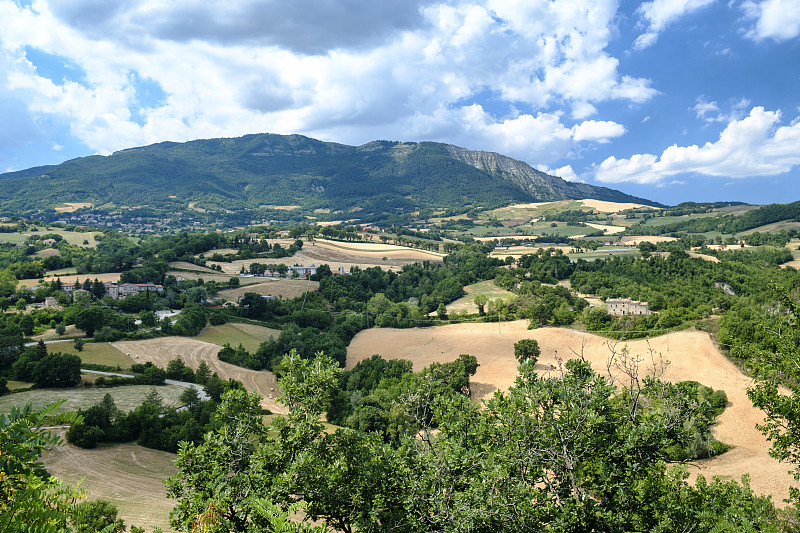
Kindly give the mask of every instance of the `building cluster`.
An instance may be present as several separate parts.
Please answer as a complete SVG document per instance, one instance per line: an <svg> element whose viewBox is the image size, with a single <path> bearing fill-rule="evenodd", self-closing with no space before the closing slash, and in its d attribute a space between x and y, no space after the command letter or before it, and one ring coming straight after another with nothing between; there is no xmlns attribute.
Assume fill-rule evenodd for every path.
<svg viewBox="0 0 800 533"><path fill-rule="evenodd" d="M151 283L140 283L138 284L130 283L104 282L105 293L115 300L123 299L129 296L138 294L147 291L159 292L163 291L163 286ZM83 290L81 284L69 283L62 283L62 290L68 294L76 294L89 291Z"/></svg>
<svg viewBox="0 0 800 533"><path fill-rule="evenodd" d="M638 301L625 298L608 298L605 302L609 314L618 316L631 315L647 315L651 314L648 302Z"/></svg>

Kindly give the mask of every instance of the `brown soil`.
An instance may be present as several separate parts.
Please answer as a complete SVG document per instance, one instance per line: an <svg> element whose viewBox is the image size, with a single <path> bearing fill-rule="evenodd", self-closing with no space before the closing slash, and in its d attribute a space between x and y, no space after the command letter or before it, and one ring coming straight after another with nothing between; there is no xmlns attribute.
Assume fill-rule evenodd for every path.
<svg viewBox="0 0 800 533"><path fill-rule="evenodd" d="M169 361L180 357L187 366L196 370L201 361L205 360L212 372L216 372L224 380L231 378L241 381L247 390L256 390L263 398L261 405L275 413L287 413L286 408L277 402L277 398L280 394L275 376L271 372L251 370L220 361L217 355L221 348L217 345L183 337L166 337L137 341L121 341L111 344L116 348L129 355L138 363L144 363L150 361L161 368L165 368Z"/></svg>
<svg viewBox="0 0 800 533"><path fill-rule="evenodd" d="M237 302L240 297L249 292L259 294L285 298L289 299L299 297L308 291L313 292L317 290L319 282L300 279L258 278L241 278L244 280L258 279L259 283L250 284L234 289L228 289L219 291L219 296L230 302Z"/></svg>
<svg viewBox="0 0 800 533"><path fill-rule="evenodd" d="M387 358L400 358L412 361L416 371L432 363L453 361L463 352L476 356L480 365L473 379L473 397L485 398L495 391L507 389L515 382L517 363L513 355L513 344L524 337L538 340L542 353L537 368L544 372L558 363L556 356L565 359L576 357L581 353L599 371L604 372L613 348L619 353L625 343L633 354L649 357L649 349L669 361L664 378L671 381L694 380L727 393L729 403L714 429L716 437L735 448L718 457L698 462L691 470L709 478L714 475L739 480L743 474L750 473L752 489L757 493L772 495L777 505L788 496L788 486L797 485L788 473L789 465L780 463L768 455L769 443L754 426L765 418L762 412L754 408L746 395L746 389L752 380L740 372L716 347L706 333L690 331L673 333L646 341L640 340L617 344L602 337L572 330L553 328L527 329L527 320L504 323L468 324L451 325L435 328L393 329L374 328L360 332L348 347L347 368L352 368L356 363L377 353Z"/></svg>

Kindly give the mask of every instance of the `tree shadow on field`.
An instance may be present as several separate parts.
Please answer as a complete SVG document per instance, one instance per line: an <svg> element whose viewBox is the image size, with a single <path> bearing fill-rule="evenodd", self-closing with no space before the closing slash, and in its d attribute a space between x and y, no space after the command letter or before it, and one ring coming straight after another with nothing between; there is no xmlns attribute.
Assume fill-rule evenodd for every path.
<svg viewBox="0 0 800 533"><path fill-rule="evenodd" d="M497 389L494 385L485 383L475 382L474 381L470 383L470 395L472 399L477 401L482 399L487 398L493 394Z"/></svg>

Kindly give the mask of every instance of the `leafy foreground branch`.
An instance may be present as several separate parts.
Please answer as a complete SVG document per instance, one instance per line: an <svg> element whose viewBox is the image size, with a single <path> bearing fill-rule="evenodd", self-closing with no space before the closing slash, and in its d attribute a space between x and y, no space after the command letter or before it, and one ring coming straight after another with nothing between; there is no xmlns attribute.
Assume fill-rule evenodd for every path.
<svg viewBox="0 0 800 533"><path fill-rule="evenodd" d="M534 531L572 532L585 531L778 531L788 527L768 498L754 496L745 477L741 484L715 479L708 483L701 475L693 486L684 467L668 468L662 451L666 444L687 438L683 421L695 407L679 387L648 378L637 383L635 388L618 389L580 360L569 360L554 377L542 377L533 372L533 363L522 362L515 385L479 407L462 394L435 395L437 376L433 373L397 402L408 421L406 434L388 444L379 434L346 429L327 432L318 420L334 391L340 369L323 353L309 361L292 352L282 363L281 388L290 413L263 425L258 395L234 389L226 394L216 416L221 424L198 445L182 444L177 463L180 472L168 481L168 493L179 501L171 516L172 526L182 531L323 531L323 526L283 523L278 530L269 517L285 516L303 504L305 517L339 531L459 532Z"/></svg>

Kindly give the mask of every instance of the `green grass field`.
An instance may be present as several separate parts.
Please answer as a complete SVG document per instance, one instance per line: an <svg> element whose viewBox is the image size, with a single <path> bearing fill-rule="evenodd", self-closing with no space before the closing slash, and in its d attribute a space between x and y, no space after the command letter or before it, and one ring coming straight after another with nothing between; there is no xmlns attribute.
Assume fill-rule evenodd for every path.
<svg viewBox="0 0 800 533"><path fill-rule="evenodd" d="M253 352L257 350L261 343L267 340L271 337L277 337L281 332L278 330L256 325L240 323L232 323L219 326L210 326L204 329L195 339L219 345L229 344L233 347L237 347L240 343L248 351Z"/></svg>
<svg viewBox="0 0 800 533"><path fill-rule="evenodd" d="M163 399L163 405L180 406L179 397L185 389L175 386L164 386L156 387L145 385L134 385L108 388L91 388L39 389L4 395L0 399L0 413L8 413L13 405L24 405L30 403L35 407L41 407L62 399L67 400L57 408L56 412L65 412L88 408L100 402L106 393L111 395L119 409L128 412L140 405L152 389L156 389Z"/></svg>
<svg viewBox="0 0 800 533"><path fill-rule="evenodd" d="M448 313L456 311L465 311L469 313L477 313L478 309L474 302L475 297L480 294L484 295L490 300L495 300L499 298L513 298L514 294L494 284L494 280L488 280L464 287L467 295L452 302L446 306Z"/></svg>
<svg viewBox="0 0 800 533"><path fill-rule="evenodd" d="M74 354L79 356L83 362L87 363L105 365L125 369L129 369L134 362L129 356L115 348L109 343L86 343L83 347L83 351L79 352L74 348L73 342L61 342L46 345L49 353L58 352Z"/></svg>

